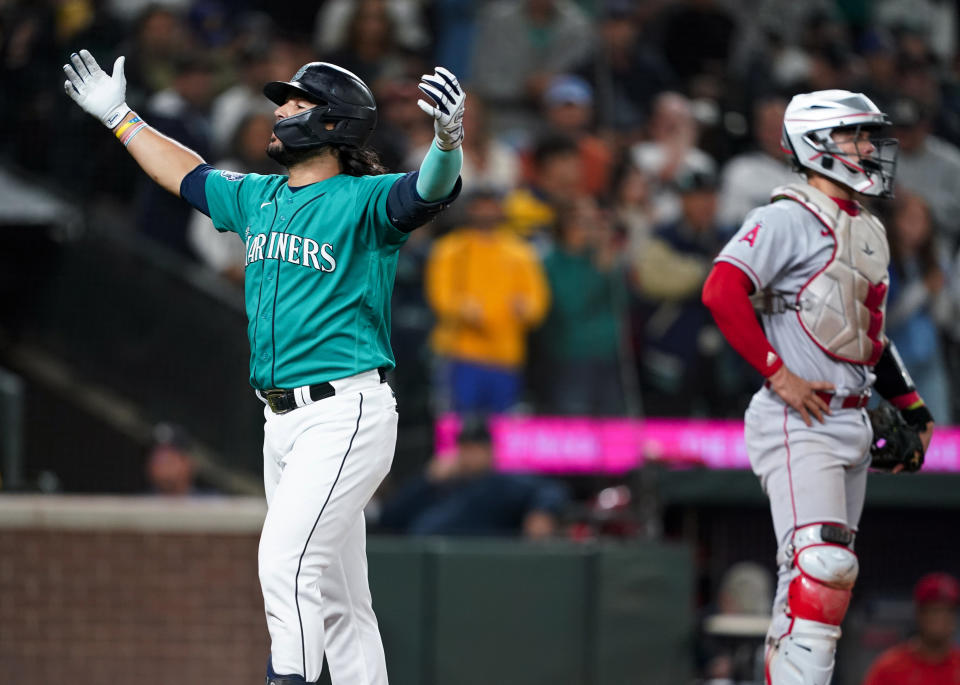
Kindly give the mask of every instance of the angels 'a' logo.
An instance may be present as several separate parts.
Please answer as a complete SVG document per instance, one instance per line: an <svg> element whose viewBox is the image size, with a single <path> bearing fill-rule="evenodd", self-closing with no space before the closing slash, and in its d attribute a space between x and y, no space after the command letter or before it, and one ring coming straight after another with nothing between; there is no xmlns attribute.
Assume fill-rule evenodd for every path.
<svg viewBox="0 0 960 685"><path fill-rule="evenodd" d="M747 242L752 249L756 241L759 230L763 224L758 222L756 225L741 238L737 242Z"/></svg>

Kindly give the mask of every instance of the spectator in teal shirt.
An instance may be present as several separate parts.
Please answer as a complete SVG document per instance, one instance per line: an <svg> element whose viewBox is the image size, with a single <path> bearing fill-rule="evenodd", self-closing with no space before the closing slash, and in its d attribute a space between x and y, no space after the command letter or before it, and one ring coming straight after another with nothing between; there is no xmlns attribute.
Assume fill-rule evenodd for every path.
<svg viewBox="0 0 960 685"><path fill-rule="evenodd" d="M617 260L616 236L609 220L598 208L593 200L583 197L558 212L556 244L543 261L552 296L552 305L540 335L543 351L550 361L549 372L544 374L549 391L545 395L545 410L552 413L586 415L621 415L625 410L620 354L627 303L625 273L622 263Z"/></svg>

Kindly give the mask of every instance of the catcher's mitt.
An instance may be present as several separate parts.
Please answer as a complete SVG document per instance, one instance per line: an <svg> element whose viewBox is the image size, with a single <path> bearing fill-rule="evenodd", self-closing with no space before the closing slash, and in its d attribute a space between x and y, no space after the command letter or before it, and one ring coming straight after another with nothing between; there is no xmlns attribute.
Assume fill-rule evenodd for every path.
<svg viewBox="0 0 960 685"><path fill-rule="evenodd" d="M890 472L898 465L903 465L903 471L914 472L921 469L924 458L924 448L917 429L908 424L897 409L888 404L882 404L879 408L868 411L873 430L873 439L870 450L872 457L871 468Z"/></svg>

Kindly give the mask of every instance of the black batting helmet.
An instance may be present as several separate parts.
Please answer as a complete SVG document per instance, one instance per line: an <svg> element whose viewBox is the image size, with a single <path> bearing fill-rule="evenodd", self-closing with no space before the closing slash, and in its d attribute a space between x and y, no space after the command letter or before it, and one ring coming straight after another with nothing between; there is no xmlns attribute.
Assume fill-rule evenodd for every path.
<svg viewBox="0 0 960 685"><path fill-rule="evenodd" d="M377 123L376 102L368 86L352 72L329 63L313 62L301 67L290 82L270 82L264 88L263 93L276 104L283 105L292 93L318 103L316 108L285 118L275 123L274 132L287 148L294 150L308 149L330 144L359 148L365 145ZM329 131L326 126L329 122L336 125Z"/></svg>

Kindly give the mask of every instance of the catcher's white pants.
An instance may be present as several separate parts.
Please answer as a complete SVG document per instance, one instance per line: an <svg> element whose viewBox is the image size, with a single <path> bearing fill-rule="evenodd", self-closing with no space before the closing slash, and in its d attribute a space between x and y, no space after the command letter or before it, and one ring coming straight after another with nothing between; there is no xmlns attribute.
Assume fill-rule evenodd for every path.
<svg viewBox="0 0 960 685"><path fill-rule="evenodd" d="M807 427L798 413L788 407L770 390L763 388L755 394L745 415L745 437L747 450L754 473L758 476L769 501L777 543L778 584L773 606L773 618L768 635L775 641L790 630L790 620L786 613L788 587L794 572L789 548L795 528L819 522L835 522L857 531L864 503L872 430L865 409L834 409L832 415L824 415L825 424L813 420L813 427Z"/></svg>
<svg viewBox="0 0 960 685"><path fill-rule="evenodd" d="M278 416L265 407L264 479L268 509L259 545L259 571L271 644L272 669L279 675L303 675L308 683L319 679L325 652L333 685L387 685L384 653L368 585L363 509L391 467L397 435L396 401L388 384L381 383L375 370L333 382L336 395Z"/></svg>

